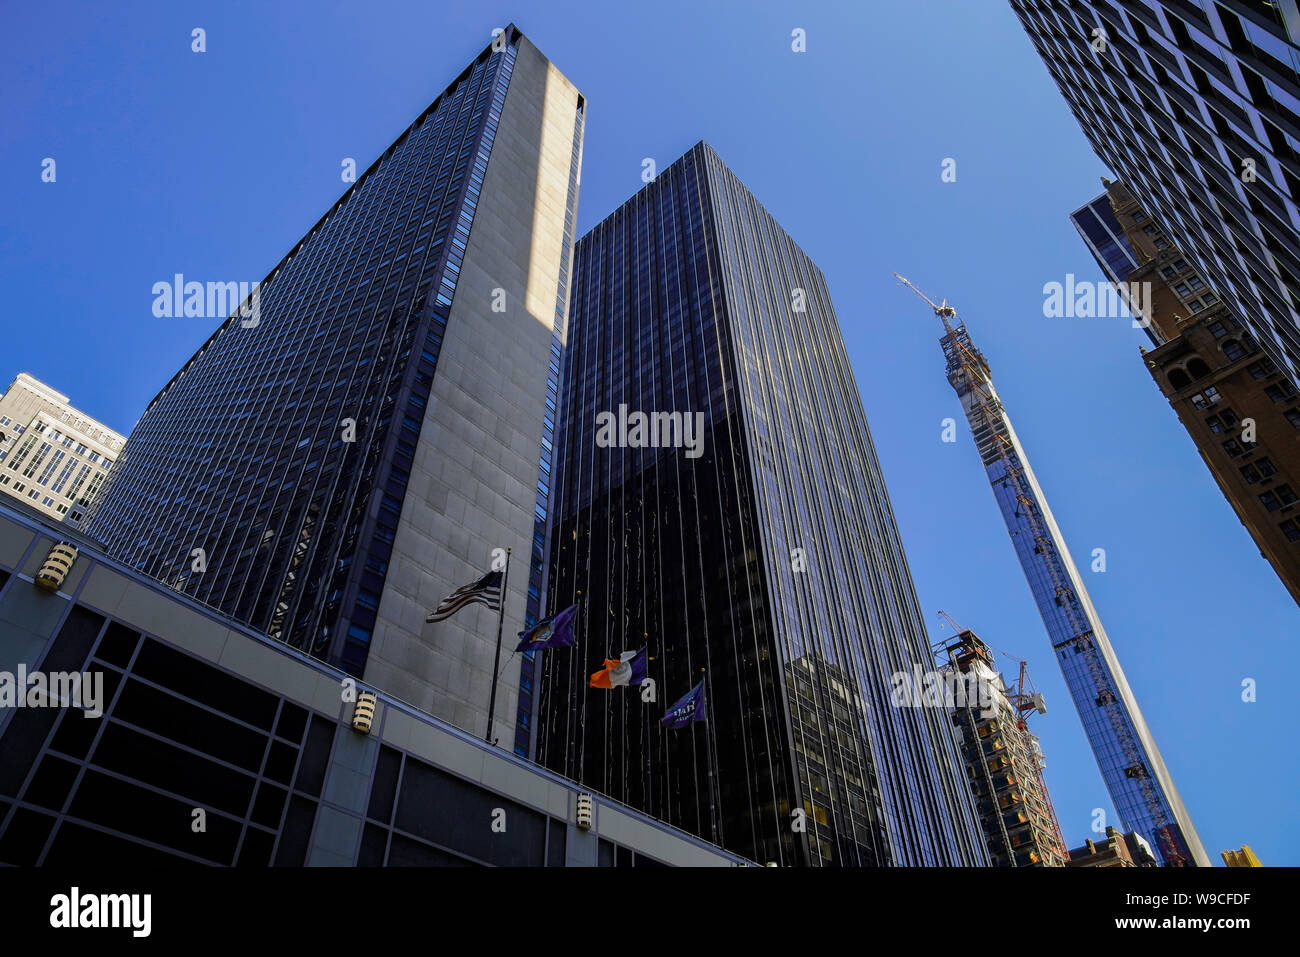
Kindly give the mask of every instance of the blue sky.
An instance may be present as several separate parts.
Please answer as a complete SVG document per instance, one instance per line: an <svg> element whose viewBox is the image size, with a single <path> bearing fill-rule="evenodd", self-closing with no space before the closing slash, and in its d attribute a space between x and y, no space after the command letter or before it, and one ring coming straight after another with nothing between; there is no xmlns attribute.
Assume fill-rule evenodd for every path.
<svg viewBox="0 0 1300 957"><path fill-rule="evenodd" d="M1093 808L1111 808L964 423L957 445L940 442L940 420L962 414L944 375L936 320L891 274L895 270L956 305L992 365L996 383L1081 568L1094 547L1107 549L1106 573L1084 572L1090 592L1209 854L1249 842L1267 865L1300 864L1295 802L1300 766L1287 675L1296 671L1299 610L1252 544L1138 357L1145 337L1123 320L1042 318L1044 283L1101 276L1067 216L1098 193L1105 174L1005 2L655 2L275 2L85 4L60 2L8 9L1 69L0 287L7 315L0 378L25 370L68 394L79 408L126 432L157 391L213 329L210 320L153 318L151 285L178 272L204 279L259 281L344 190L338 174L344 156L365 168L489 40L491 28L514 21L588 97L579 229L583 233L638 189L644 156L663 166L706 138L826 273L933 638L940 607L999 649L1025 659L1050 711L1034 720L1048 760L1047 781L1069 844L1088 838ZM190 52L190 30L207 30L207 53ZM57 182L41 183L42 158L57 160ZM792 29L806 30L807 53L791 52ZM941 161L956 159L957 182L941 182ZM1258 681L1256 702L1240 700L1244 678Z"/></svg>

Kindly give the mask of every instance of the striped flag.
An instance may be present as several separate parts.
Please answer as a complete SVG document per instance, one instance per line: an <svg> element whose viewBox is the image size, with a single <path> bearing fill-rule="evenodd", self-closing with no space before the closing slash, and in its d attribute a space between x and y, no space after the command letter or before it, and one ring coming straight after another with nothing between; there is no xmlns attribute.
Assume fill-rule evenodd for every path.
<svg viewBox="0 0 1300 957"><path fill-rule="evenodd" d="M500 610L503 573L499 571L491 571L475 582L458 589L442 601L436 609L427 616L426 622L431 623L445 620L467 605L475 603L483 604L494 610Z"/></svg>
<svg viewBox="0 0 1300 957"><path fill-rule="evenodd" d="M591 675L589 687L611 689L615 687L639 684L647 678L647 650L644 646L637 652L623 652L619 659L605 659L605 665L601 670Z"/></svg>

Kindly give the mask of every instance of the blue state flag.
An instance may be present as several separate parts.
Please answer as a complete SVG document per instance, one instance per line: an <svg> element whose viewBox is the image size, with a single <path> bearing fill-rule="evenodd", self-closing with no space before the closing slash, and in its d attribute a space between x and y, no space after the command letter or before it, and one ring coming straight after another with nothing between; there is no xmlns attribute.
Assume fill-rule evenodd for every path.
<svg viewBox="0 0 1300 957"><path fill-rule="evenodd" d="M515 651L528 651L551 647L572 646L576 643L574 627L578 605L574 604L556 615L541 620L531 628L519 633L520 642Z"/></svg>
<svg viewBox="0 0 1300 957"><path fill-rule="evenodd" d="M671 707L660 723L670 729L678 729L692 722L706 720L705 709L705 683L702 679L696 686Z"/></svg>

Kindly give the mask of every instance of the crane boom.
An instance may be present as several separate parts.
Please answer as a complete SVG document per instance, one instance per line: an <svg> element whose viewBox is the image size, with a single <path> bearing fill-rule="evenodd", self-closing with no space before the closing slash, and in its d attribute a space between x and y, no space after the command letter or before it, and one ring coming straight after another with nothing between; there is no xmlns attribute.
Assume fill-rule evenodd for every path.
<svg viewBox="0 0 1300 957"><path fill-rule="evenodd" d="M946 330L952 332L950 320L956 318L955 308L948 304L946 299L937 304L928 296L911 282L895 271L893 274L896 279L912 291L932 308L936 316L942 320Z"/></svg>

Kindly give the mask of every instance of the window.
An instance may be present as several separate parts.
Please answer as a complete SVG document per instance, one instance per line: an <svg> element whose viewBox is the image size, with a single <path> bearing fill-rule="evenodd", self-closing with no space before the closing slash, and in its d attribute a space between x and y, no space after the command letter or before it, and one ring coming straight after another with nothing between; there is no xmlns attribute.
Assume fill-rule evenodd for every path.
<svg viewBox="0 0 1300 957"><path fill-rule="evenodd" d="M1295 520L1289 519L1282 522L1279 527L1289 542L1293 542L1300 541L1300 525Z"/></svg>
<svg viewBox="0 0 1300 957"><path fill-rule="evenodd" d="M1282 507L1290 505L1297 501L1297 497L1288 485L1283 484L1275 489L1261 494L1258 498L1268 511L1275 511Z"/></svg>
<svg viewBox="0 0 1300 957"><path fill-rule="evenodd" d="M1296 391L1290 382L1284 380L1266 387L1265 394L1275 403L1283 401L1294 396Z"/></svg>
<svg viewBox="0 0 1300 957"><path fill-rule="evenodd" d="M1268 457L1262 457L1254 463L1258 467L1261 478L1269 478L1277 474L1277 470Z"/></svg>
<svg viewBox="0 0 1300 957"><path fill-rule="evenodd" d="M1195 408L1202 410L1218 402L1221 397L1216 387L1211 386L1191 398Z"/></svg>
<svg viewBox="0 0 1300 957"><path fill-rule="evenodd" d="M1237 339L1229 339L1224 341L1222 348L1226 357L1231 361L1239 359L1246 355L1246 348Z"/></svg>
<svg viewBox="0 0 1300 957"><path fill-rule="evenodd" d="M1188 281L1190 287L1193 291L1197 291L1204 287L1204 283L1198 276L1192 275Z"/></svg>
<svg viewBox="0 0 1300 957"><path fill-rule="evenodd" d="M1180 282L1174 285L1175 292L1179 295L1180 298L1185 298L1190 295L1191 290L1185 282Z"/></svg>
<svg viewBox="0 0 1300 957"><path fill-rule="evenodd" d="M1222 320L1215 320L1206 327L1216 339L1221 338L1227 334L1228 328Z"/></svg>
<svg viewBox="0 0 1300 957"><path fill-rule="evenodd" d="M1175 273L1175 271L1172 266L1165 266L1160 269L1160 273L1162 277L1167 279L1172 277Z"/></svg>
<svg viewBox="0 0 1300 957"><path fill-rule="evenodd" d="M1254 484L1260 481L1261 475L1254 464L1248 464L1238 469L1247 483Z"/></svg>
<svg viewBox="0 0 1300 957"><path fill-rule="evenodd" d="M1293 408L1291 409L1285 410L1284 415L1293 426L1293 427L1300 430L1300 409Z"/></svg>
<svg viewBox="0 0 1300 957"><path fill-rule="evenodd" d="M1270 359L1265 358L1250 365L1247 371L1257 380L1262 380L1266 378L1275 371L1275 367Z"/></svg>
<svg viewBox="0 0 1300 957"><path fill-rule="evenodd" d="M1216 303L1219 301L1217 295L1212 292L1205 292L1202 297L1204 302L1207 307Z"/></svg>
<svg viewBox="0 0 1300 957"><path fill-rule="evenodd" d="M1235 458L1244 453L1239 443L1235 440L1228 440L1222 444L1225 451L1229 456Z"/></svg>

